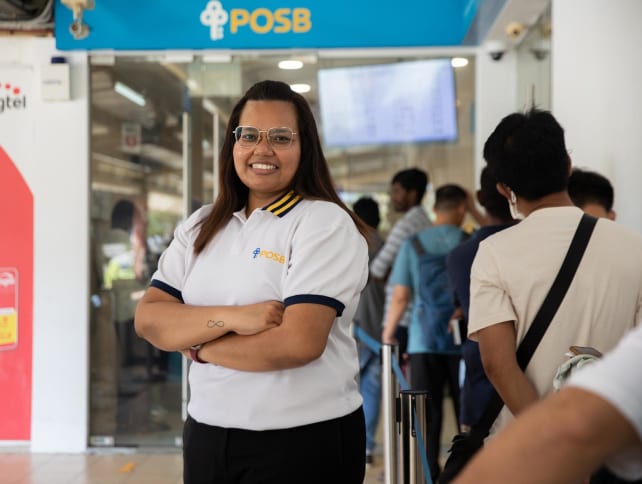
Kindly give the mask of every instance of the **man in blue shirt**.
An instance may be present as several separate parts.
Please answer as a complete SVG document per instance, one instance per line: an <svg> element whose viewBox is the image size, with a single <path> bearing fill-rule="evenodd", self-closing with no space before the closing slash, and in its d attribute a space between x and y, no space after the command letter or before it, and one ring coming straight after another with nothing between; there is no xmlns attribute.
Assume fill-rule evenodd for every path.
<svg viewBox="0 0 642 484"><path fill-rule="evenodd" d="M448 330L449 321L454 309L450 297L448 307L433 308L423 304L419 297L421 283L419 266L420 256L413 242L414 236L404 241L396 258L389 281L393 286L393 295L386 315L382 343L394 343L396 329L409 302L415 297L408 333L408 343L407 352L410 358L410 385L413 390L427 390L430 397L428 425L427 454L433 480L438 477L440 470L438 460L440 448L444 387L447 382L455 407L455 415L459 414L459 372L460 352ZM434 210L436 217L433 226L416 233L421 249L431 256L440 256L444 258L441 276L445 277L445 256L460 243L465 234L460 228L467 211L467 193L461 186L450 184L436 189Z"/></svg>

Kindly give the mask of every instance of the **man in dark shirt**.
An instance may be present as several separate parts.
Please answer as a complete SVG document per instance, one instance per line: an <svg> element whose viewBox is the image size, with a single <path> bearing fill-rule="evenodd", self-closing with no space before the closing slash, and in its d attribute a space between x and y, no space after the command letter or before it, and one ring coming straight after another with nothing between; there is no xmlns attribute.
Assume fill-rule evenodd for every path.
<svg viewBox="0 0 642 484"><path fill-rule="evenodd" d="M451 251L447 259L447 263L450 285L453 290L464 321L467 322L470 299L470 270L480 242L487 237L515 223L510 214L508 202L496 189L496 179L490 168L486 165L481 174L481 187L477 194L477 199L486 212L485 218L481 227L473 233L471 237ZM486 407L492 393L492 385L486 377L481 360L478 343L465 338L468 329L464 326L461 330L462 339L462 357L465 363L465 377L460 396L460 430L465 433L478 421Z"/></svg>

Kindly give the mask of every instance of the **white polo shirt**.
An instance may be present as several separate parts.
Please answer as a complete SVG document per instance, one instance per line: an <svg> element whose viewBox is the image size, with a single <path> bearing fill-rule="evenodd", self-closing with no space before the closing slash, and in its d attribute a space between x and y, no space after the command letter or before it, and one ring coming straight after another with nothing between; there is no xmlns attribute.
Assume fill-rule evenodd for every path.
<svg viewBox="0 0 642 484"><path fill-rule="evenodd" d="M337 309L337 317L331 329L325 350L321 357L300 368L265 372L245 372L210 364L191 364L189 377L191 396L187 411L198 422L224 427L257 430L285 428L313 423L344 416L356 410L362 403L357 384L358 362L355 342L348 329L368 274L368 254L366 242L347 213L335 203L303 199L291 192L266 207L253 211L249 218L245 218L245 209L239 210L197 257L192 247L199 230L198 222L210 213L211 205L201 208L176 230L174 239L160 259L152 284L191 305L243 305L269 300L282 300L286 306L299 303L318 303Z"/></svg>
<svg viewBox="0 0 642 484"><path fill-rule="evenodd" d="M565 355L571 345L592 346L603 352L610 351L629 330L638 324L642 318L642 237L622 225L606 219L600 219L595 228L578 269L565 297L535 352L525 372L541 396L553 391L553 380L557 367L567 359ZM471 294L468 331L470 338L476 340L476 332L489 326L506 321L515 321L517 346L522 341L558 272L583 212L574 206L538 209L517 224L487 238L481 242L471 269ZM511 417L510 412L505 407L495 427L502 428Z"/></svg>
<svg viewBox="0 0 642 484"><path fill-rule="evenodd" d="M603 359L584 367L572 376L567 386L575 386L597 394L612 404L633 426L642 441L642 388L640 374L642 366L642 325L624 337L616 349L606 355ZM631 480L642 479L642 443L608 458L607 464L618 476Z"/></svg>

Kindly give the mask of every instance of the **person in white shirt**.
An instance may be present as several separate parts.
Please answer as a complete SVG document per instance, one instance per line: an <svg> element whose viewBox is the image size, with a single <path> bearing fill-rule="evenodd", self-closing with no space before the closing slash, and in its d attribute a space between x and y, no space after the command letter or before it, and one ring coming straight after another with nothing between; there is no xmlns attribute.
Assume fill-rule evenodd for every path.
<svg viewBox="0 0 642 484"><path fill-rule="evenodd" d="M396 211L404 214L394 225L387 236L384 245L370 264L370 272L373 277L386 282L383 316L387 313L391 304L394 286L388 280L394 263L402 244L407 238L432 225L432 223L422 205L422 201L426 192L429 179L428 175L425 171L418 168L410 168L396 172L391 181L390 194L391 207ZM412 301L410 301L400 321L395 335L399 345L400 354L406 354L408 331L412 310ZM385 323L385 317L382 317L381 328Z"/></svg>
<svg viewBox="0 0 642 484"><path fill-rule="evenodd" d="M565 145L563 128L549 112L534 109L528 112L509 115L500 122L485 144L484 157L497 174L497 189L507 198L514 218L524 218L521 222L482 241L472 266L469 336L479 342L484 370L506 405L492 432L500 430L510 418L553 390L553 377L570 346L591 346L603 352L612 350L625 334L642 320L642 235L604 218L599 219L568 291L525 371L518 367L515 351L527 332L557 273L583 212L574 206L567 192L567 184L572 166Z"/></svg>
<svg viewBox="0 0 642 484"><path fill-rule="evenodd" d="M199 209L176 230L174 240L160 258L152 283L137 307L135 323L138 334L165 351L180 351L193 360L189 370L190 398L183 435L184 483L318 483L339 482L362 484L365 468L365 435L362 403L357 380L359 368L355 342L349 328L368 274L368 254L365 225L342 203L335 191L312 113L306 100L281 81L261 81L250 88L231 112L220 157L220 194L215 203Z"/></svg>
<svg viewBox="0 0 642 484"><path fill-rule="evenodd" d="M508 483L521 484L565 484L571 482L580 482L604 463L616 474L627 481L642 480L642 388L639 371L642 366L642 325L624 337L618 346L601 360L582 367L560 391L531 406L502 432L487 444L452 484Z"/></svg>

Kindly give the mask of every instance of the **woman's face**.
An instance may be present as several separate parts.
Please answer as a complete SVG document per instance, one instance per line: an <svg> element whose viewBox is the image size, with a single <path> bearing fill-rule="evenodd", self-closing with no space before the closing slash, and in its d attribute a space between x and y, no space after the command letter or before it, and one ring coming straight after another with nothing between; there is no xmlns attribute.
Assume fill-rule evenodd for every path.
<svg viewBox="0 0 642 484"><path fill-rule="evenodd" d="M237 140L233 149L234 166L237 173L242 182L249 188L248 213L255 209L266 205L282 195L290 185L299 167L301 152L301 148L297 125L297 118L295 106L287 101L248 101L241 113L239 126L251 126L261 131L259 143L250 147L242 146ZM288 127L295 133L291 144L286 147L272 147L267 140L267 129Z"/></svg>

